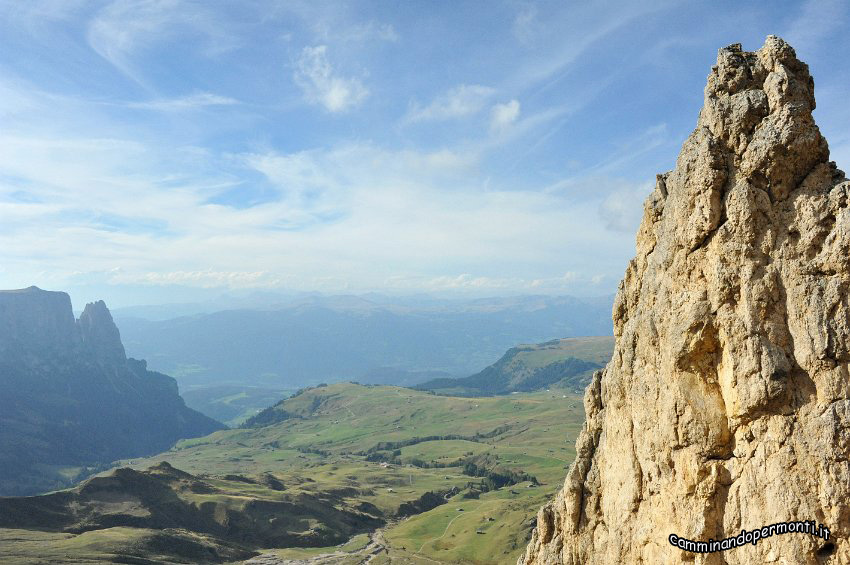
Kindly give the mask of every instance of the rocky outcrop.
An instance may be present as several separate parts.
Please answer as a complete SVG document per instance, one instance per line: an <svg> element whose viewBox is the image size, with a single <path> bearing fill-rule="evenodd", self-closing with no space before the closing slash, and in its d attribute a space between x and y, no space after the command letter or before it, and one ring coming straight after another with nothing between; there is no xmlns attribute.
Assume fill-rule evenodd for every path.
<svg viewBox="0 0 850 565"><path fill-rule="evenodd" d="M147 370L145 362L127 358L117 329L103 301L87 305L79 319L75 321L69 296L60 292L49 292L31 287L23 290L0 291L0 495L25 494L67 486L76 476L120 458L148 455L167 449L180 438L201 436L222 428L221 424L185 406L171 377Z"/></svg>
<svg viewBox="0 0 850 565"><path fill-rule="evenodd" d="M721 49L709 76L697 127L685 142L673 171L658 176L656 188L646 201L635 257L628 266L614 305L615 351L609 365L596 375L585 396L586 423L577 443L577 456L560 495L539 512L533 537L520 563L612 564L617 563L850 563L850 374L850 183L829 159L828 146L813 120L814 86L807 67L784 40L771 36L757 52L744 52L738 44ZM829 540L806 533L777 534L745 546L714 553L692 553L670 544L670 533L691 540L721 540L777 522L815 520L831 529Z"/></svg>
<svg viewBox="0 0 850 565"><path fill-rule="evenodd" d="M0 291L0 355L5 357L11 354L19 354L30 351L66 351L72 349L78 342L75 326L76 322L72 311L70 297L64 293L43 291L34 286L25 289Z"/></svg>
<svg viewBox="0 0 850 565"><path fill-rule="evenodd" d="M127 358L118 330L108 309L103 301L96 302L87 304L78 321L78 325L83 344L88 347L98 361L106 365L119 364Z"/></svg>

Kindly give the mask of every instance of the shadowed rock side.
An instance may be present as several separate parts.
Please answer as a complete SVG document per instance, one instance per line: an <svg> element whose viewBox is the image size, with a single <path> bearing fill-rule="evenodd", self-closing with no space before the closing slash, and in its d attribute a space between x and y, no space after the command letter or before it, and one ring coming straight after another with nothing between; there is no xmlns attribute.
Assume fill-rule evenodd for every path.
<svg viewBox="0 0 850 565"><path fill-rule="evenodd" d="M814 87L807 67L784 40L771 36L758 52L743 52L738 44L721 49L708 81L697 127L684 144L674 171L658 176L656 188L647 200L634 257L627 269L613 309L615 352L608 366L596 375L585 396L587 422L577 442L577 457L557 498L539 511L536 529L520 564L676 563L850 563L850 381L849 377L850 183L829 159L828 145L813 121ZM710 554L691 554L668 544L670 533L692 540L722 539L785 520L816 520L832 529L829 541L802 532L776 535L741 548Z"/></svg>
<svg viewBox="0 0 850 565"><path fill-rule="evenodd" d="M74 319L69 295L59 292L50 292L32 287L15 291L0 291L0 495L29 494L68 486L93 469L119 458L152 454L167 449L180 438L201 436L223 428L221 424L187 407L179 396L175 379L147 370L145 362L127 358L117 329L103 301L88 304L78 320Z"/></svg>

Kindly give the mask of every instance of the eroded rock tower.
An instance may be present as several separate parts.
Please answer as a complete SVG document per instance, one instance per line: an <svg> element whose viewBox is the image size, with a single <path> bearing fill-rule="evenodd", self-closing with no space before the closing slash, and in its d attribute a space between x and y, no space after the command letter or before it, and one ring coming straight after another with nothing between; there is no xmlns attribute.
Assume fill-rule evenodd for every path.
<svg viewBox="0 0 850 565"><path fill-rule="evenodd" d="M738 44L721 49L709 76L697 127L682 147L675 170L658 176L656 188L646 201L635 254L620 285L613 312L616 347L611 361L595 378L585 394L586 423L577 443L577 458L558 497L539 511L536 530L520 564L718 563L850 564L850 267L850 183L829 159L828 145L813 120L814 86L808 68L785 41L771 35L757 52L744 52ZM813 520L830 528L829 540L803 532L774 535L747 546L714 553L691 553L669 544L670 533L692 540L718 540L782 521Z"/></svg>

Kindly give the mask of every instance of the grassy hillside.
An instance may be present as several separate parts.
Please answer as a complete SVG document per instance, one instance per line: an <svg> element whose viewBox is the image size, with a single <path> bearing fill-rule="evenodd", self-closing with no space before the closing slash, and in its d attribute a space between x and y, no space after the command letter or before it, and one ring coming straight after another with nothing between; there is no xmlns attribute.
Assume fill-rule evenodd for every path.
<svg viewBox="0 0 850 565"><path fill-rule="evenodd" d="M580 400L576 395L544 392L487 398L451 398L402 388L341 383L305 391L270 409L266 426L221 431L203 438L180 442L174 449L156 457L122 462L121 481L108 473L66 498L26 502L25 507L51 509L50 518L31 518L26 530L0 530L0 562L20 562L38 546L41 555L61 555L107 563L115 553L132 551L136 559L147 559L173 542L192 556L170 555L173 562L228 562L257 551L295 558L330 554L330 562L358 561L373 554L372 564L403 555L409 562L482 563L510 563L516 559L530 531L530 521L541 504L561 486L566 467L574 456L574 441L584 418ZM286 527L260 531L252 540L239 533L238 524L259 524L294 514L302 518L286 522ZM0 500L0 528L24 523L12 499ZM172 541L152 540L153 535L173 537ZM309 549L281 549L291 545L313 546ZM333 533L356 536L348 542ZM163 469L159 462L166 461L176 470ZM218 527L230 523L229 532Z"/></svg>
<svg viewBox="0 0 850 565"><path fill-rule="evenodd" d="M535 345L522 345L509 349L497 362L474 375L458 379L446 378L434 379L416 386L420 390L428 390L442 395L472 396L495 395L516 392L527 392L551 386L573 390L581 390L587 385L593 372L602 367L611 358L614 342L613 336L558 339Z"/></svg>

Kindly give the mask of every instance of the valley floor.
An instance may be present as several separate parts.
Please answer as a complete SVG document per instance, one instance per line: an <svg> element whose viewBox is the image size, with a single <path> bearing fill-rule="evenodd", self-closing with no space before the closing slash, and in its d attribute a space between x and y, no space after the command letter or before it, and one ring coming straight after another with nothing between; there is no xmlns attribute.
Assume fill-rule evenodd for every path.
<svg viewBox="0 0 850 565"><path fill-rule="evenodd" d="M527 542L537 510L561 487L584 416L580 396L560 390L483 398L444 397L403 388L342 383L308 390L281 403L269 416L270 426L221 431L206 437L185 441L157 457L121 462L129 470L104 474L81 488L63 512L74 514L66 526L38 527L39 515L30 518L29 529L0 529L0 563L244 563L252 565L278 565L282 563L514 563ZM15 524L13 499L0 499L0 528ZM183 554L168 550L169 545L185 548ZM278 549L292 544L311 547Z"/></svg>

